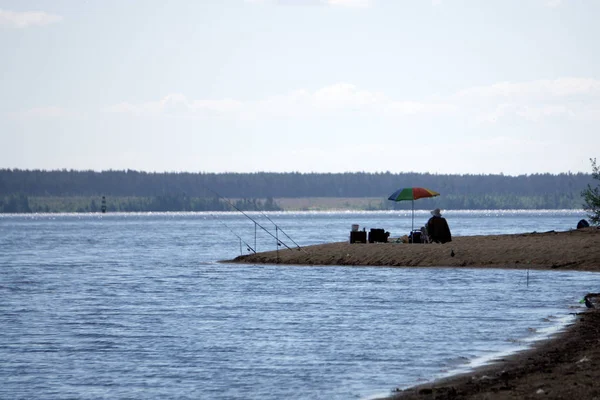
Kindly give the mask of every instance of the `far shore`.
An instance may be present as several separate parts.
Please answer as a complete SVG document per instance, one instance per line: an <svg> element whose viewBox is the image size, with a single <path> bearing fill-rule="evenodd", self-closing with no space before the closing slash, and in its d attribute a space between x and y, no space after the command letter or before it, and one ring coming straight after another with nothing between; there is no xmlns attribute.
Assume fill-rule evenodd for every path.
<svg viewBox="0 0 600 400"><path fill-rule="evenodd" d="M600 272L600 229L595 227L559 232L530 233L502 235L454 237L452 242L444 244L360 243L338 242L239 256L227 263L342 266L493 268L567 270ZM600 399L600 293L589 293L588 298L594 307L577 314L576 322L563 332L548 340L540 342L530 349L500 360L490 365L479 368L470 373L449 377L390 394L389 399L482 399Z"/></svg>

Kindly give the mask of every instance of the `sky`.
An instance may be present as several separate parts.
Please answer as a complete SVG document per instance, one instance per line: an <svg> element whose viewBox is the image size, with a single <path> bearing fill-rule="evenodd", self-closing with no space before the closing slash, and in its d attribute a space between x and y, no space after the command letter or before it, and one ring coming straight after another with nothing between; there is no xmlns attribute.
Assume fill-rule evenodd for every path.
<svg viewBox="0 0 600 400"><path fill-rule="evenodd" d="M122 169L162 172L414 172L442 174L518 174L591 172L590 158L597 158L600 145L600 1L592 0L173 0L0 0L0 168L97 170Z"/></svg>

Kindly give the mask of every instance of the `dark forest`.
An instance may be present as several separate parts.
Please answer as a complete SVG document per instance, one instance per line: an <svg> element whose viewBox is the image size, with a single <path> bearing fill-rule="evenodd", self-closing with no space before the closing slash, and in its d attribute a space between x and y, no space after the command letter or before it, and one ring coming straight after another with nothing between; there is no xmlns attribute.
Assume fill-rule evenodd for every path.
<svg viewBox="0 0 600 400"><path fill-rule="evenodd" d="M441 193L440 197L428 200L431 205L442 204L445 209L576 209L582 207L581 191L592 181L592 175L583 173L537 174L516 176L494 175L454 175L419 173L361 173L157 173L127 170L118 171L34 170L0 169L0 212L8 213L31 212L95 212L99 210L102 196L106 197L108 211L227 211L235 209L231 205L244 210L281 210L276 199L291 198L381 198L381 202L371 205L369 209L390 209L404 206L386 200L389 194L400 187L425 187Z"/></svg>

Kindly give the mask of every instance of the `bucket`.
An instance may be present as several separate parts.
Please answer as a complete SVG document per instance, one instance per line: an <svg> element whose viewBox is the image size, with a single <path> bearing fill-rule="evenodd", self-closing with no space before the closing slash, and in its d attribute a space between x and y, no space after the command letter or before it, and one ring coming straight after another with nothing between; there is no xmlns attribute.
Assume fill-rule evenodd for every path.
<svg viewBox="0 0 600 400"><path fill-rule="evenodd" d="M359 225L357 224L352 224L352 232L357 232L359 228Z"/></svg>

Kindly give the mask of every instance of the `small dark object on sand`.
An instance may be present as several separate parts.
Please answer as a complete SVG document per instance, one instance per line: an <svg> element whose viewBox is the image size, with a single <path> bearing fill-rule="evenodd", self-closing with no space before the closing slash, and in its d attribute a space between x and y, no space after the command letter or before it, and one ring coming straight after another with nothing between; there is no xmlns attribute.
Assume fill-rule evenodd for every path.
<svg viewBox="0 0 600 400"><path fill-rule="evenodd" d="M585 304L587 308L595 308L594 306L587 296L583 299L585 300Z"/></svg>
<svg viewBox="0 0 600 400"><path fill-rule="evenodd" d="M589 223L584 219L583 219L579 221L577 225L577 229L581 229L584 228L589 227Z"/></svg>
<svg viewBox="0 0 600 400"><path fill-rule="evenodd" d="M453 257L455 256L455 253L452 248L451 251L450 256Z"/></svg>

